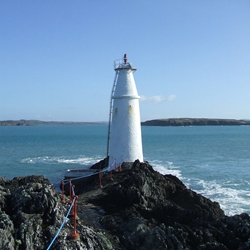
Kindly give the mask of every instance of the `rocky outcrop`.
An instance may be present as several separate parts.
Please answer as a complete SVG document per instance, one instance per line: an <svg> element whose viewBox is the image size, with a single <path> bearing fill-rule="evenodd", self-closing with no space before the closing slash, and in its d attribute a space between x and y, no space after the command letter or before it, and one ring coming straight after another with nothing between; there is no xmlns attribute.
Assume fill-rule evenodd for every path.
<svg viewBox="0 0 250 250"><path fill-rule="evenodd" d="M99 219L100 225L105 229L108 234L113 236L117 245L116 249L228 249L250 249L250 219L247 214L243 214L230 217L225 216L218 203L212 201L202 196L187 188L177 177L170 175L164 176L157 172L147 163L141 163L137 161L132 164L122 164L122 171L114 171L112 175L112 182L110 179L110 174L104 174L102 178L103 189L98 193L93 191L98 189L98 178L94 181L96 184L91 186L92 191L89 191L89 185L82 188L81 192L85 192L84 203L93 204L97 207L103 209L104 212Z"/></svg>
<svg viewBox="0 0 250 250"><path fill-rule="evenodd" d="M100 170L101 169L108 167L109 157L108 155L107 157L101 160L90 167L90 169Z"/></svg>
<svg viewBox="0 0 250 250"><path fill-rule="evenodd" d="M67 125L65 126L80 125L99 124L103 124L106 122L67 122L49 121L29 120L22 119L20 119L22 120L6 120L0 121L0 126L47 126L45 125L52 126L56 126L61 125L59 126Z"/></svg>
<svg viewBox="0 0 250 250"><path fill-rule="evenodd" d="M77 232L80 236L80 240L76 242L68 240L67 236L72 232L74 224L68 219L62 231L54 243L51 249L152 249L234 249L250 249L250 217L246 214L237 215L229 217L225 216L219 205L187 188L177 177L170 175L162 175L154 170L150 164L137 161L133 163L123 163L122 169L108 173L97 174L84 180L72 181L76 185L78 213ZM60 194L56 192L53 186L42 176L17 177L10 181L0 178L0 249L46 249L52 240L64 219L69 206L67 203L62 203Z"/></svg>
<svg viewBox="0 0 250 250"><path fill-rule="evenodd" d="M215 126L244 125L250 125L250 121L249 120L245 120L225 119L216 119L198 118L172 118L168 119L161 119L149 120L141 123L142 126Z"/></svg>
<svg viewBox="0 0 250 250"><path fill-rule="evenodd" d="M9 181L3 178L0 179L0 250L24 250L47 249L57 232L65 218L69 205L61 203L61 197L48 180L41 176L31 176L27 177L19 177ZM67 240L68 236L73 232L73 222L68 220L62 231L50 249L108 249L109 241L100 233L78 222L78 233L80 234L81 240L78 242Z"/></svg>

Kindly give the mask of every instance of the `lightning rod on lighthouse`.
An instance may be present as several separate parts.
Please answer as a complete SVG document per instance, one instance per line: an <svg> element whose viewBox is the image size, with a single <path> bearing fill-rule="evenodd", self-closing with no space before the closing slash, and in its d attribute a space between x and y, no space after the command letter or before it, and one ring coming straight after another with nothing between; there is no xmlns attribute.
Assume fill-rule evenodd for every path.
<svg viewBox="0 0 250 250"><path fill-rule="evenodd" d="M131 63L128 62L127 55L124 54L123 60L115 61L114 68L115 72L115 77L111 95L110 107L109 130L108 135L107 156L109 156L109 166L115 163L120 164L124 162L133 162L138 159L138 160L143 161L142 139L141 134L141 124L140 119L139 98L133 74L136 69L132 67Z"/></svg>

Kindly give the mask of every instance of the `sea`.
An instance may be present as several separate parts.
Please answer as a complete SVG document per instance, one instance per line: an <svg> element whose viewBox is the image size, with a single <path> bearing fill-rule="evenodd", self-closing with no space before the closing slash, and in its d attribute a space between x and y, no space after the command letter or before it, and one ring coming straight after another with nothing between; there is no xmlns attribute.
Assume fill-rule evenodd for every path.
<svg viewBox="0 0 250 250"><path fill-rule="evenodd" d="M244 213L250 214L250 126L204 126L170 127L142 126L142 136L144 160L149 162L155 170L163 174L171 174L177 176L187 187L208 198L219 203L226 215L232 215ZM45 175L58 190L60 183L68 169L87 169L93 164L106 157L107 151L108 124L89 124L88 125L54 126L0 126L0 176L4 177L9 180L19 176L38 175Z"/></svg>

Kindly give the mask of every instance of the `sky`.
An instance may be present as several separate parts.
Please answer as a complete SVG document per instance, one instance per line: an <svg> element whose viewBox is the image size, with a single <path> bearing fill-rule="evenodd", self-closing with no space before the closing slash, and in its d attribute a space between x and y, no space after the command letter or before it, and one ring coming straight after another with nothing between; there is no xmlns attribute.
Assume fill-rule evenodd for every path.
<svg viewBox="0 0 250 250"><path fill-rule="evenodd" d="M115 74L114 61L122 58L126 52L128 60L137 70L134 74L135 81L140 98L141 121L171 118L219 118L250 119L250 0L159 0L155 1L143 0L132 1L96 0L24 0L20 1L8 0L0 0L0 120L33 119L47 121L76 121L89 122L108 121L111 92Z"/></svg>

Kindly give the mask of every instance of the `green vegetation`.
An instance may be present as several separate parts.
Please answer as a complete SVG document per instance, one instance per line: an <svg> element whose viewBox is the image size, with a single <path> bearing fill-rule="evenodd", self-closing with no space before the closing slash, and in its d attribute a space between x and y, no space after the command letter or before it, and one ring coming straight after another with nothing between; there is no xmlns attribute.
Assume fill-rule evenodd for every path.
<svg viewBox="0 0 250 250"><path fill-rule="evenodd" d="M66 122L48 121L30 120L25 120L21 119L23 120L10 120L0 121L0 126L36 126L41 125L39 126L50 125L79 125L96 124L104 124L104 122Z"/></svg>
<svg viewBox="0 0 250 250"><path fill-rule="evenodd" d="M232 125L250 125L250 120L245 120L225 119L216 119L198 118L171 118L167 119L161 119L149 120L141 123L143 127L144 126L218 126L225 125L223 126Z"/></svg>

